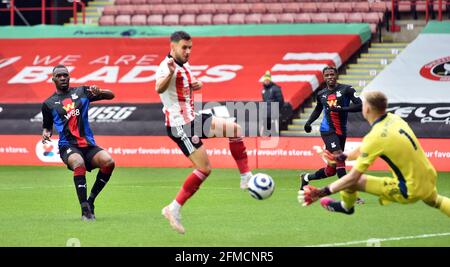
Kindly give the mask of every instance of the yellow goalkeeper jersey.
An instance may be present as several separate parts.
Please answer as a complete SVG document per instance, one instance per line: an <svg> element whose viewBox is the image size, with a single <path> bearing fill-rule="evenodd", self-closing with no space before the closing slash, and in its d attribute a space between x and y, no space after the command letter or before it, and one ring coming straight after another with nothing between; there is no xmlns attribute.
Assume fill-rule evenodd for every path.
<svg viewBox="0 0 450 267"><path fill-rule="evenodd" d="M435 169L426 156L421 146L414 133L407 123L400 117L391 113L387 113L374 122L370 131L364 138L360 150L361 154L358 158L354 168L363 174L375 160L376 158L380 157L388 164L393 175L399 182L399 189L401 193L406 199L411 198L422 198L428 196L435 187L437 174Z"/></svg>

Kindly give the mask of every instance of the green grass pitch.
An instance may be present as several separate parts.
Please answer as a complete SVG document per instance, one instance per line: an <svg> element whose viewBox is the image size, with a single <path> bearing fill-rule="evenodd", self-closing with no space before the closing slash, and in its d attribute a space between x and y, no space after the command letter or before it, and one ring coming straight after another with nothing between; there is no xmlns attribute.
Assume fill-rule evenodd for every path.
<svg viewBox="0 0 450 267"><path fill-rule="evenodd" d="M197 193L182 210L182 221L186 229L186 235L181 235L172 230L161 214L161 208L170 202L178 191L190 169L139 168L116 168L112 178L96 202L96 222L83 222L80 218L80 210L71 173L63 167L0 167L0 246L49 246L64 247L69 238L78 238L82 246L132 246L207 247L214 246L233 247L237 246L262 247L281 247L323 245L346 246L366 246L366 239L381 238L381 246L450 246L450 218L420 202L410 205L391 204L385 207L379 205L376 197L361 193L367 204L357 205L355 215L331 214L316 203L309 207L302 207L297 203L298 171L288 170L256 170L270 174L277 184L272 198L261 201L251 198L248 192L239 190L239 175L235 169L214 169L212 174ZM438 190L442 194L450 197L450 173L439 173ZM92 186L97 170L88 175L88 191ZM322 186L336 178L330 178L316 182L312 185ZM381 176L387 173L374 172Z"/></svg>

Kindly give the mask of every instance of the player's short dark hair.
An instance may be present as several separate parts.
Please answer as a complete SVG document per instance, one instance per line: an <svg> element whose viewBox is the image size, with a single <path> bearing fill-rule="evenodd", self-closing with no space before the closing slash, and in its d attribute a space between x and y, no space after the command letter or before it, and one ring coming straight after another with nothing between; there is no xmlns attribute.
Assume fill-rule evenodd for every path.
<svg viewBox="0 0 450 267"><path fill-rule="evenodd" d="M375 110L379 113L381 114L385 113L388 105L388 101L386 96L383 92L379 91L369 91L363 93L364 100L369 104L371 108Z"/></svg>
<svg viewBox="0 0 450 267"><path fill-rule="evenodd" d="M177 43L181 40L185 40L187 41L191 40L191 37L187 32L183 31L177 31L173 33L172 33L170 37L170 41L173 42Z"/></svg>
<svg viewBox="0 0 450 267"><path fill-rule="evenodd" d="M64 65L60 64L58 65L57 65L53 68L52 73L54 73L56 69L61 68L65 68L66 69L68 68Z"/></svg>
<svg viewBox="0 0 450 267"><path fill-rule="evenodd" d="M332 66L326 66L322 71L323 75L324 74L326 70L333 70L337 75L338 73L338 71L336 67Z"/></svg>

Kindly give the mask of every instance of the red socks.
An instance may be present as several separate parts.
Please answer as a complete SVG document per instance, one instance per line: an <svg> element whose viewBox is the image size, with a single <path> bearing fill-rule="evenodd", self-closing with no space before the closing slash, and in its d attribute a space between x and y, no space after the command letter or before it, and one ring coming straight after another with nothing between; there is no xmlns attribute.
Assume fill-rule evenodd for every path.
<svg viewBox="0 0 450 267"><path fill-rule="evenodd" d="M207 178L209 174L206 174L196 169L188 176L179 192L178 193L176 197L176 201L181 205L183 205L199 188L203 181Z"/></svg>
<svg viewBox="0 0 450 267"><path fill-rule="evenodd" d="M245 145L242 138L229 138L229 144L230 150L232 155L235 160L241 174L243 174L249 172L250 170L248 166L248 159Z"/></svg>

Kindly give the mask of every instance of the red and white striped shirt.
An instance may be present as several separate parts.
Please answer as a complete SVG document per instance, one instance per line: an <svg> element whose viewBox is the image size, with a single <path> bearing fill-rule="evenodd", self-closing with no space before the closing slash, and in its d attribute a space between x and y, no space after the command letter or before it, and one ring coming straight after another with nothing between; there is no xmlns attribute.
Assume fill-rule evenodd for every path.
<svg viewBox="0 0 450 267"><path fill-rule="evenodd" d="M162 109L165 115L165 126L172 127L181 126L191 122L194 118L194 113L193 96L191 86L193 76L190 69L190 65L186 63L181 66L175 63L176 68L172 76L167 89L165 92L159 95L164 106ZM168 57L166 57L160 64L156 74L156 80L165 77L171 73L167 65Z"/></svg>

